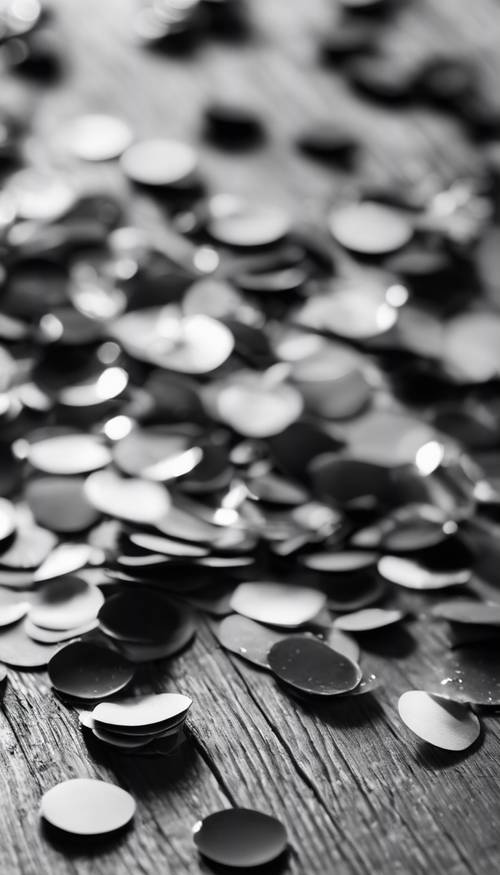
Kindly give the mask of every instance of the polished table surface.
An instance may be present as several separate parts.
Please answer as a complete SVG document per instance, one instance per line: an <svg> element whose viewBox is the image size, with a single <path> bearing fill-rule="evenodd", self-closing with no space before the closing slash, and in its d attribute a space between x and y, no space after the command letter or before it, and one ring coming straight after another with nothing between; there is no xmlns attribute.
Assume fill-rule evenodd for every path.
<svg viewBox="0 0 500 875"><path fill-rule="evenodd" d="M399 693L414 687L423 668L431 666L445 646L443 628L416 618L401 633L379 636L367 656L384 685L374 695L318 708L308 707L283 694L270 676L221 650L207 620L201 617L195 645L165 665L143 668L144 689L178 688L193 697L188 741L178 758L131 757L84 742L76 709L67 708L51 693L45 672L19 673L11 669L0 715L0 871L6 875L156 873L194 873L207 870L192 844L192 824L212 811L231 805L254 807L278 815L288 827L291 850L284 872L346 875L446 872L450 875L491 875L500 869L500 726L497 719L485 717L481 744L465 755L447 754L418 743L402 725L396 710ZM196 141L200 138L200 112L207 99L222 92L247 95L261 110L268 132L267 143L252 152L230 154L204 144L200 163L211 190L248 193L288 205L298 218L312 218L358 179L381 182L396 178L401 168L422 167L451 179L474 168L477 151L453 119L424 108L387 109L359 98L336 72L317 62L318 35L331 13L329 0L261 0L248 3L249 34L238 42L207 37L189 56L170 56L137 48L131 37L132 4L127 0L54 0L54 27L65 50L66 72L59 83L28 87L37 134L30 148L40 161L54 149L53 131L80 111L110 111L128 118L138 136L165 135ZM500 80L500 5L493 0L408 0L400 14L385 25L383 40L389 54L404 66L432 51L474 56L482 66L486 87L497 93ZM42 832L38 811L42 793L60 780L89 775L119 783L133 794L139 804L134 828L112 842L90 847L58 841ZM325 168L300 155L292 144L295 135L306 123L325 118L347 120L365 148L353 174ZM115 185L115 170L107 167L81 171ZM14 101L27 91L10 82L3 96ZM414 612L423 604L417 597L406 600Z"/></svg>

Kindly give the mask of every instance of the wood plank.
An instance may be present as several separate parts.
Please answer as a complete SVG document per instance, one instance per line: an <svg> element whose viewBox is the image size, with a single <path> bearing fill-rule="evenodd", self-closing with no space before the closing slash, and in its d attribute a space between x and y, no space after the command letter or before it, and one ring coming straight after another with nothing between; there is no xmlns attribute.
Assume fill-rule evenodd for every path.
<svg viewBox="0 0 500 875"><path fill-rule="evenodd" d="M492 875L500 866L498 833L500 729L494 717L484 719L485 734L477 750L467 756L453 756L419 745L400 724L395 707L399 693L418 684L424 670L430 668L445 645L441 628L421 620L411 624L409 634L373 643L365 658L385 682L377 695L317 708L308 708L282 693L271 677L222 652L203 618L195 645L170 664L145 670L143 689L178 689L193 696L189 741L178 758L152 760L111 753L97 745L87 748L74 709L68 709L50 691L45 673L10 673L0 715L0 871L15 875L115 875L121 871L191 873L205 871L193 847L190 828L197 819L218 808L236 804L253 806L277 815L286 823L292 846L287 872L353 875L444 871L453 875ZM204 101L223 87L254 98L268 125L268 143L254 153L228 156L205 144L201 162L212 189L255 194L288 205L298 218L319 218L334 198L360 180L382 180L401 173L415 162L451 177L475 167L477 152L456 123L419 107L397 112L371 105L352 93L339 75L317 62L317 35L334 14L329 0L272 0L248 5L252 29L247 41L234 45L207 38L189 58L165 57L137 49L131 42L132 0L56 0L56 26L68 56L68 73L58 86L31 89L39 145L30 146L30 155L64 164L53 135L58 126L82 109L107 110L123 114L141 137L158 133L198 140L200 112ZM430 51L470 54L479 59L489 88L498 87L500 15L496 0L424 0L405 3L383 38L387 51L411 63ZM115 781L131 791L139 803L135 827L115 841L95 848L76 843L62 845L40 830L38 808L42 792L62 779L87 775ZM325 117L349 121L366 147L358 170L350 175L317 166L295 152L292 137L306 122ZM113 166L85 171L85 178L119 186ZM19 87L7 82L1 100L18 100ZM407 602L419 610L421 601Z"/></svg>

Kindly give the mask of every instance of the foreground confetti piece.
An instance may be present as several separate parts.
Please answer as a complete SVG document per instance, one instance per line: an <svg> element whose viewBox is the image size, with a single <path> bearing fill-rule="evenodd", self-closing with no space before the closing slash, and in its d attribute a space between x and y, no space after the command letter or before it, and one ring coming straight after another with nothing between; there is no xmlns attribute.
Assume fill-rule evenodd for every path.
<svg viewBox="0 0 500 875"><path fill-rule="evenodd" d="M271 385L266 382L266 378L248 371L237 374L222 387L216 399L216 412L218 417L240 434L246 437L261 438L268 437L280 433L300 416L303 408L302 397L293 386L282 383Z"/></svg>
<svg viewBox="0 0 500 875"><path fill-rule="evenodd" d="M235 590L231 599L231 606L234 611L258 622L265 623L276 626L294 628L302 625L313 619L322 610L326 602L326 596L317 590L309 588L290 586L285 584L261 582L240 584Z"/></svg>
<svg viewBox="0 0 500 875"><path fill-rule="evenodd" d="M113 449L113 458L116 465L126 474L164 482L188 474L201 460L204 452L198 447L192 447L196 440L196 434L184 433L158 428L135 428L124 438L116 442Z"/></svg>
<svg viewBox="0 0 500 875"><path fill-rule="evenodd" d="M190 611L155 590L144 587L140 591L128 590L109 597L99 612L99 622L104 632L115 640L141 644L163 644L173 637L178 629L190 621Z"/></svg>
<svg viewBox="0 0 500 875"><path fill-rule="evenodd" d="M92 642L75 641L59 649L50 660L48 667L49 678L52 685L59 692L78 699L97 699L113 695L126 687L134 677L134 668L123 656L108 648Z"/></svg>
<svg viewBox="0 0 500 875"><path fill-rule="evenodd" d="M16 533L14 539L6 551L1 554L0 563L2 567L13 570L36 569L47 557L57 543L57 538L53 533L35 524L31 519L27 520L24 514L22 519L18 518Z"/></svg>
<svg viewBox="0 0 500 875"><path fill-rule="evenodd" d="M459 751L467 749L476 741L480 734L480 723L478 718L468 707L418 690L404 692L398 701L398 708L401 719L415 735L434 746L448 751Z"/></svg>
<svg viewBox="0 0 500 875"><path fill-rule="evenodd" d="M197 157L195 152L190 146L178 141L157 138L138 142L130 146L122 155L121 164L124 173L133 181L140 184L150 186L174 186L184 183L195 172L197 165Z"/></svg>
<svg viewBox="0 0 500 875"><path fill-rule="evenodd" d="M333 625L337 629L354 633L374 630L386 627L399 622L404 618L404 614L401 610L393 609L369 608L352 613L336 618Z"/></svg>
<svg viewBox="0 0 500 875"><path fill-rule="evenodd" d="M125 122L114 116L102 114L89 114L81 116L70 123L64 132L64 138L67 148L77 157L83 160L92 162L107 161L119 157L132 142L132 132Z"/></svg>
<svg viewBox="0 0 500 875"><path fill-rule="evenodd" d="M345 656L353 662L358 663L360 655L360 648L357 641L352 637L334 626L332 626L325 634L321 633L320 637L335 651Z"/></svg>
<svg viewBox="0 0 500 875"><path fill-rule="evenodd" d="M330 230L337 241L347 248L362 254L383 254L395 251L408 243L413 234L411 226L402 213L381 204L366 201L334 208L329 217Z"/></svg>
<svg viewBox="0 0 500 875"><path fill-rule="evenodd" d="M89 475L85 482L85 494L92 505L101 512L122 519L138 523L154 523L158 521L168 513L170 505L169 495L165 487L159 484L138 478L125 478L110 470L96 472Z"/></svg>
<svg viewBox="0 0 500 875"><path fill-rule="evenodd" d="M271 646L283 638L284 632L279 632L238 614L233 614L223 619L215 628L215 634L223 647L252 663L263 668L269 668L268 656Z"/></svg>
<svg viewBox="0 0 500 875"><path fill-rule="evenodd" d="M213 206L208 228L210 235L217 241L226 245L237 247L258 247L268 245L279 240L287 234L290 228L290 219L286 212L277 207L251 203L235 198L221 196Z"/></svg>
<svg viewBox="0 0 500 875"><path fill-rule="evenodd" d="M276 676L287 685L299 691L313 695L326 696L334 696L354 690L359 684L362 678L362 673L359 667L347 657L337 652L319 640L306 636L292 636L274 644L269 652L268 658L271 669Z"/></svg>
<svg viewBox="0 0 500 875"><path fill-rule="evenodd" d="M72 629L85 625L96 619L99 610L104 601L104 597L98 588L89 584L79 577L69 575L60 577L45 584L40 588L32 601L29 613L29 618L31 622L46 629L57 631Z"/></svg>
<svg viewBox="0 0 500 875"><path fill-rule="evenodd" d="M28 455L28 460L33 467L42 472L55 475L74 475L87 473L106 466L111 460L111 453L98 436L84 433L79 434L75 433L52 436L33 441L29 444Z"/></svg>
<svg viewBox="0 0 500 875"><path fill-rule="evenodd" d="M142 549L170 557L187 558L198 558L209 555L206 548L156 535L151 535L143 533L131 533L130 538L131 542Z"/></svg>
<svg viewBox="0 0 500 875"><path fill-rule="evenodd" d="M85 481L78 477L51 477L39 477L29 482L26 489L26 498L36 520L39 524L52 531L63 534L72 534L84 531L97 522L99 515L98 510L89 501L84 490Z"/></svg>
<svg viewBox="0 0 500 875"><path fill-rule="evenodd" d="M331 573L346 574L351 574L368 569L375 568L377 560L377 554L363 551L344 551L334 552L324 551L326 552L310 553L300 557L301 564L312 570Z"/></svg>
<svg viewBox="0 0 500 875"><path fill-rule="evenodd" d="M126 826L133 818L136 808L135 801L130 794L113 784L98 780L82 778L75 778L60 783L45 793L41 800L40 814L50 825L73 835L86 836L98 836L113 832Z"/></svg>
<svg viewBox="0 0 500 875"><path fill-rule="evenodd" d="M91 545L68 542L69 543L60 544L50 553L35 572L33 576L34 582L38 583L70 574L83 568L91 558L92 552Z"/></svg>
<svg viewBox="0 0 500 875"><path fill-rule="evenodd" d="M471 599L455 599L440 603L432 608L431 614L436 617L447 620L450 622L464 624L474 624L492 626L500 626L500 604L489 602L482 602Z"/></svg>
<svg viewBox="0 0 500 875"><path fill-rule="evenodd" d="M500 375L500 319L497 314L487 312L469 313L454 318L445 325L444 348L444 362L459 379L464 382L482 382L496 378Z"/></svg>
<svg viewBox="0 0 500 875"><path fill-rule="evenodd" d="M192 700L188 697L180 694L170 693L144 695L135 699L128 699L113 703L101 703L94 708L92 715L95 722L110 730L133 733L166 729L184 719L192 704Z"/></svg>
<svg viewBox="0 0 500 875"><path fill-rule="evenodd" d="M84 625L68 629L60 630L52 630L37 626L28 616L24 622L24 630L27 636L37 643L44 644L57 644L81 637L92 631L98 627L98 623L96 619Z"/></svg>
<svg viewBox="0 0 500 875"><path fill-rule="evenodd" d="M127 313L115 321L112 330L113 336L131 356L143 361L184 374L202 374L211 372L222 365L230 356L234 347L234 338L229 329L221 322L208 316L200 314L182 318L178 310L168 306L163 308L153 307Z"/></svg>
<svg viewBox="0 0 500 875"><path fill-rule="evenodd" d="M15 623L24 617L30 608L30 603L25 601L20 601L9 604L4 604L0 606L0 627L10 626L11 624Z"/></svg>
<svg viewBox="0 0 500 875"><path fill-rule="evenodd" d="M439 671L439 685L435 691L444 697L459 702L485 706L500 706L500 654L495 643L487 642L467 645L456 648L443 656L440 662Z"/></svg>
<svg viewBox="0 0 500 875"><path fill-rule="evenodd" d="M12 667L26 670L44 668L58 649L60 645L39 644L32 640L26 633L22 621L0 630L0 661Z"/></svg>
<svg viewBox="0 0 500 875"><path fill-rule="evenodd" d="M422 590L435 590L464 585L468 583L471 577L471 572L467 569L459 569L447 572L437 571L427 568L415 561L394 556L386 556L378 561L378 570L383 577L392 582L409 589Z"/></svg>
<svg viewBox="0 0 500 875"><path fill-rule="evenodd" d="M287 836L284 826L275 818L252 809L232 808L211 814L193 827L193 835L195 844L201 854L216 863L237 868L247 868L261 866L271 862L284 853L287 847Z"/></svg>

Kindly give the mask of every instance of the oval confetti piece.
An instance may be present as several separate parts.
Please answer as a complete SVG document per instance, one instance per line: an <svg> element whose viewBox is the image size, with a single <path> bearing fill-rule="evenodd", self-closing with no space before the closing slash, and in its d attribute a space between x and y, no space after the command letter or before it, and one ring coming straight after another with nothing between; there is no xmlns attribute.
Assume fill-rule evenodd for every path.
<svg viewBox="0 0 500 875"><path fill-rule="evenodd" d="M377 554L365 551L340 551L338 552L328 551L305 554L300 558L301 564L312 570L329 573L348 574L354 573L375 567L377 560Z"/></svg>
<svg viewBox="0 0 500 875"><path fill-rule="evenodd" d="M326 596L319 591L311 588L293 586L279 583L257 582L241 583L235 590L231 599L231 606L234 611L258 622L265 623L276 626L294 628L302 625L313 619L322 609L326 603Z"/></svg>
<svg viewBox="0 0 500 875"><path fill-rule="evenodd" d="M467 569L459 569L445 572L437 571L427 568L415 561L395 556L385 556L378 561L378 571L386 580L409 589L420 590L435 590L467 584L471 577L471 571Z"/></svg>
<svg viewBox="0 0 500 875"><path fill-rule="evenodd" d="M98 627L97 619L84 625L64 630L51 630L40 627L33 623L28 616L24 622L24 630L27 636L34 641L43 644L57 644L81 637L92 631Z"/></svg>
<svg viewBox="0 0 500 875"><path fill-rule="evenodd" d="M34 582L37 583L70 574L83 568L90 560L92 553L92 548L87 544L82 544L70 542L57 545L48 556L38 569L34 572L33 577Z"/></svg>
<svg viewBox="0 0 500 875"><path fill-rule="evenodd" d="M31 670L45 667L58 649L60 645L42 645L32 640L26 633L24 629L24 623L19 622L14 625L4 628L0 633L0 661L15 668Z"/></svg>
<svg viewBox="0 0 500 875"><path fill-rule="evenodd" d="M195 151L187 144L173 140L156 138L140 141L128 147L121 157L122 170L133 181L140 184L154 187L175 186L182 184L193 174L197 166L197 157Z"/></svg>
<svg viewBox="0 0 500 875"><path fill-rule="evenodd" d="M279 434L299 417L303 409L302 397L295 387L282 383L275 386L267 386L265 377L248 372L241 372L230 379L226 385L222 387L216 398L216 406L217 416L241 435L253 438L262 438Z"/></svg>
<svg viewBox="0 0 500 875"><path fill-rule="evenodd" d="M332 649L345 656L353 662L358 663L360 655L360 648L357 642L354 638L333 626L326 632L319 635Z"/></svg>
<svg viewBox="0 0 500 875"><path fill-rule="evenodd" d="M454 599L435 605L431 610L431 614L436 617L456 623L496 626L500 626L500 604L489 602L476 601L472 599Z"/></svg>
<svg viewBox="0 0 500 875"><path fill-rule="evenodd" d="M287 850L287 836L284 826L275 818L251 809L234 808L213 813L192 827L194 842L200 853L215 863L237 868L245 868L261 866L274 860Z"/></svg>
<svg viewBox="0 0 500 875"><path fill-rule="evenodd" d="M14 540L7 550L0 555L0 566L11 570L36 569L47 557L58 541L56 536L48 530L36 525L35 522L18 521L18 525Z"/></svg>
<svg viewBox="0 0 500 875"><path fill-rule="evenodd" d="M111 470L103 470L89 475L85 482L85 494L92 505L100 512L125 520L138 523L154 523L162 519L168 512L170 505L169 494L163 485L139 478L125 478Z"/></svg>
<svg viewBox="0 0 500 875"><path fill-rule="evenodd" d="M167 308L151 307L145 309L128 312L114 322L112 329L113 336L133 358L184 374L203 374L216 370L228 359L234 349L234 338L229 329L221 322L208 316L200 314L182 318L177 311Z"/></svg>
<svg viewBox="0 0 500 875"><path fill-rule="evenodd" d="M147 645L162 645L169 642L181 628L191 623L191 614L189 610L172 601L156 590L143 587L139 591L130 589L107 598L99 613L99 622L104 632L115 640L132 644Z"/></svg>
<svg viewBox="0 0 500 875"><path fill-rule="evenodd" d="M112 695L125 688L134 676L134 668L123 656L108 648L92 642L76 641L61 648L51 659L48 666L49 678L53 687L61 693L80 699L97 699Z"/></svg>
<svg viewBox="0 0 500 875"><path fill-rule="evenodd" d="M395 609L391 610L378 608L369 608L350 613L334 619L334 627L340 630L354 633L375 630L389 626L401 621L405 615L402 611Z"/></svg>
<svg viewBox="0 0 500 875"><path fill-rule="evenodd" d="M89 502L84 490L85 481L78 477L47 476L34 479L27 484L26 491L26 499L37 522L49 530L59 533L73 534L84 531L94 524L99 518L98 510Z"/></svg>
<svg viewBox="0 0 500 875"><path fill-rule="evenodd" d="M87 836L95 836L113 832L127 825L134 816L136 805L134 800L130 794L113 784L98 780L81 778L75 778L63 782L52 788L43 795L40 810L41 816L54 827L74 835Z"/></svg>
<svg viewBox="0 0 500 875"><path fill-rule="evenodd" d="M487 312L468 312L455 317L445 324L443 352L444 365L465 382L485 382L500 376L500 318L497 313Z"/></svg>
<svg viewBox="0 0 500 875"><path fill-rule="evenodd" d="M278 207L260 204L254 204L235 198L224 202L220 201L209 222L208 229L211 236L219 242L229 246L240 247L258 247L268 245L282 239L290 230L290 219L287 213Z"/></svg>
<svg viewBox="0 0 500 875"><path fill-rule="evenodd" d="M29 618L32 623L45 629L56 631L73 629L79 626L83 626L96 619L98 612L104 601L104 597L99 589L78 577L68 576L59 577L44 584L37 592L32 602L29 613Z"/></svg>
<svg viewBox="0 0 500 875"><path fill-rule="evenodd" d="M92 715L94 721L116 731L128 732L152 730L156 728L166 728L177 723L186 716L188 711L192 704L192 700L185 695L173 693L160 693L147 695L115 702L101 703L94 708Z"/></svg>
<svg viewBox="0 0 500 875"><path fill-rule="evenodd" d="M436 747L451 751L461 751L467 749L476 741L480 734L480 723L478 717L466 706L440 698L419 690L404 692L399 699L398 710L401 718L407 727L416 735L423 740Z"/></svg>
<svg viewBox="0 0 500 875"><path fill-rule="evenodd" d="M117 734L108 732L104 729L97 727L90 711L89 712L84 711L79 713L80 724L91 731L93 735L101 741L118 748L128 750L139 749L151 741L150 737L139 736L135 738L133 737L121 736Z"/></svg>
<svg viewBox="0 0 500 875"><path fill-rule="evenodd" d="M439 685L435 692L444 697L458 702L491 707L500 705L500 654L495 643L488 642L471 644L458 647L445 655L439 668Z"/></svg>
<svg viewBox="0 0 500 875"><path fill-rule="evenodd" d="M335 696L355 689L363 678L360 667L342 654L338 653L326 644L312 637L304 636L291 636L273 645L268 656L269 664L274 674L287 685L307 694L326 696Z"/></svg>
<svg viewBox="0 0 500 875"><path fill-rule="evenodd" d="M75 156L85 161L94 162L107 161L119 157L131 143L132 133L128 125L121 119L111 115L103 114L87 114L79 117L70 122L64 132L64 140L67 147Z"/></svg>
<svg viewBox="0 0 500 875"><path fill-rule="evenodd" d="M113 451L113 458L116 465L127 475L161 480L169 478L152 477L148 471L160 470L162 465L171 466L175 477L175 465L192 446L195 441L194 435L186 433L174 432L156 427L157 428L133 428L130 433L114 444ZM181 470L177 477L189 472Z"/></svg>
<svg viewBox="0 0 500 875"><path fill-rule="evenodd" d="M38 470L48 474L59 475L75 475L88 473L106 466L111 460L111 453L99 436L85 433L57 435L38 440L29 444L28 459L31 465Z"/></svg>
<svg viewBox="0 0 500 875"><path fill-rule="evenodd" d="M200 546L173 540L165 537L143 533L132 533L130 536L131 543L145 550L171 557L184 558L200 558L208 555L208 550Z"/></svg>
<svg viewBox="0 0 500 875"><path fill-rule="evenodd" d="M349 249L362 254L371 255L380 255L392 252L404 246L411 239L413 232L410 224L402 213L385 205L374 202L365 201L346 205L334 208L329 217L329 225L332 234L340 244Z"/></svg>
<svg viewBox="0 0 500 875"><path fill-rule="evenodd" d="M269 669L268 654L271 646L282 639L285 633L277 631L238 614L234 614L224 618L214 629L216 636L223 647L252 663L263 668Z"/></svg>
<svg viewBox="0 0 500 875"><path fill-rule="evenodd" d="M29 602L19 602L21 601L10 604L4 604L0 606L0 627L3 627L11 625L24 617L30 608Z"/></svg>
<svg viewBox="0 0 500 875"><path fill-rule="evenodd" d="M381 682L377 676L371 672L367 674L364 674L360 683L355 689L344 694L345 697L364 695L372 692L380 687Z"/></svg>

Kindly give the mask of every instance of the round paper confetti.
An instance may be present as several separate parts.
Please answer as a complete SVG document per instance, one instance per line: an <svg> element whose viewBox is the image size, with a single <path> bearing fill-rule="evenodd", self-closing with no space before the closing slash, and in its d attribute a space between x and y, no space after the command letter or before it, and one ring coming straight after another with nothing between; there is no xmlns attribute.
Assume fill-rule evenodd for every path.
<svg viewBox="0 0 500 875"><path fill-rule="evenodd" d="M284 852L287 846L287 836L284 826L275 818L254 810L239 808L233 808L214 813L197 823L193 829L194 841L201 854L216 863L237 868L245 868L261 866L274 860Z"/></svg>
<svg viewBox="0 0 500 875"><path fill-rule="evenodd" d="M170 307L151 307L127 313L115 321L111 333L130 355L140 360L171 370L186 374L198 374L209 373L222 365L229 358L234 346L234 339L229 329L219 321L204 315L195 315L181 318L177 309Z"/></svg>
<svg viewBox="0 0 500 875"><path fill-rule="evenodd" d="M329 223L332 234L343 246L361 254L372 255L381 255L392 252L404 246L411 239L413 232L411 226L403 214L387 206L377 203L367 201L334 208L329 217Z"/></svg>
<svg viewBox="0 0 500 875"><path fill-rule="evenodd" d="M92 642L76 641L61 648L51 659L48 666L48 674L53 687L61 693L80 699L96 699L110 696L125 688L134 676L134 668L119 654L108 648Z"/></svg>
<svg viewBox="0 0 500 875"><path fill-rule="evenodd" d="M500 626L500 604L489 602L482 602L471 599L453 599L434 606L431 611L433 616L456 623Z"/></svg>
<svg viewBox="0 0 500 875"><path fill-rule="evenodd" d="M87 583L81 578L74 576L63 576L44 584L38 591L32 602L29 613L29 618L31 622L46 629L57 631L71 629L87 624L96 618L100 608L104 601L104 597L98 588Z"/></svg>
<svg viewBox="0 0 500 875"><path fill-rule="evenodd" d="M129 793L113 784L98 780L81 778L75 778L60 783L45 793L41 801L40 814L51 825L65 832L81 836L96 836L113 832L127 825L133 817L136 809L135 801Z"/></svg>
<svg viewBox="0 0 500 875"><path fill-rule="evenodd" d="M354 633L374 630L387 627L401 621L404 616L403 612L395 609L367 608L354 613L346 614L334 620L334 627L340 630Z"/></svg>
<svg viewBox="0 0 500 875"><path fill-rule="evenodd" d="M257 582L241 583L235 590L231 599L231 606L234 611L258 622L277 626L294 628L302 625L313 619L322 610L326 602L326 597L323 593L311 588L297 587L279 583Z"/></svg>
<svg viewBox="0 0 500 875"><path fill-rule="evenodd" d="M424 590L437 590L453 586L466 585L469 581L472 573L467 569L458 569L454 571L446 572L437 571L427 568L412 560L394 556L386 556L378 561L378 570L383 577L392 582L409 589Z"/></svg>
<svg viewBox="0 0 500 875"><path fill-rule="evenodd" d="M215 629L215 634L223 647L252 663L263 668L269 668L268 655L271 646L282 639L285 633L280 632L255 622L245 617L234 614L224 618Z"/></svg>
<svg viewBox="0 0 500 875"><path fill-rule="evenodd" d="M431 695L423 691L415 690L403 693L398 702L398 709L401 718L408 728L423 740L439 748L451 751L459 751L467 749L476 741L480 733L480 725L478 717L469 710L466 706Z"/></svg>
<svg viewBox="0 0 500 875"><path fill-rule="evenodd" d="M500 705L500 656L496 643L486 642L467 645L456 648L443 656L438 669L439 685L434 691L447 698L459 702L493 707Z"/></svg>
<svg viewBox="0 0 500 875"><path fill-rule="evenodd" d="M28 457L29 461L34 468L45 473L57 475L74 475L87 473L106 466L111 460L111 454L109 450L98 436L87 434L75 434L55 435L29 443Z"/></svg>
<svg viewBox="0 0 500 875"><path fill-rule="evenodd" d="M186 715L192 703L191 699L184 695L173 693L163 693L143 696L133 699L128 699L117 702L101 703L94 708L92 715L94 721L116 731L142 731L153 730L157 727L164 727L176 724Z"/></svg>
<svg viewBox="0 0 500 875"><path fill-rule="evenodd" d="M273 645L269 653L269 664L274 674L287 685L305 693L323 696L333 696L355 689L361 681L362 673L358 666L345 656L334 651L331 647L312 637L304 636L291 636Z"/></svg>
<svg viewBox="0 0 500 875"><path fill-rule="evenodd" d="M131 180L142 185L155 186L175 186L185 183L193 174L197 166L197 155L190 146L178 141L165 139L152 139L138 142L130 146L123 154L121 160L121 165L124 172Z"/></svg>
<svg viewBox="0 0 500 875"><path fill-rule="evenodd" d="M130 144L132 139L132 133L127 124L119 118L110 115L100 114L88 114L80 117L71 122L64 132L67 146L74 155L84 160L93 162L98 161L105 161L119 157Z"/></svg>
<svg viewBox="0 0 500 875"><path fill-rule="evenodd" d="M169 492L162 485L139 478L125 478L111 470L105 470L90 474L85 483L85 494L88 500L96 510L111 516L137 523L155 523L167 514L170 506Z"/></svg>

